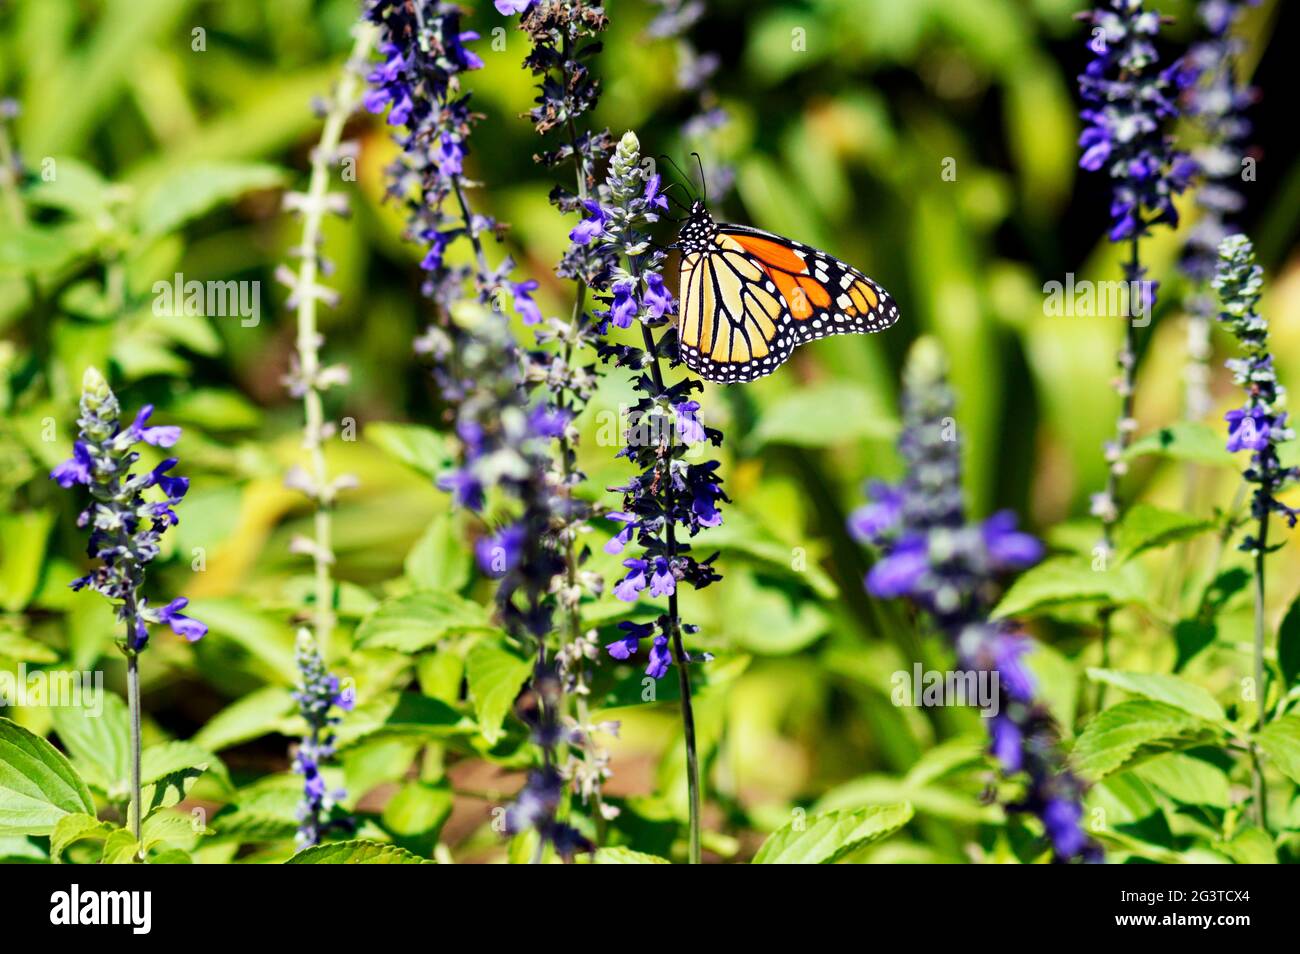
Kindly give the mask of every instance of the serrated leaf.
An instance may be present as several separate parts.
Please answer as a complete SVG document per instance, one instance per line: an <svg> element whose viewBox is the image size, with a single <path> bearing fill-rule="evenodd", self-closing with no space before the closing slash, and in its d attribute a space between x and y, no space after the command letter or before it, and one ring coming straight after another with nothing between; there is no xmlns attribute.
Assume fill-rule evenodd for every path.
<svg viewBox="0 0 1300 954"><path fill-rule="evenodd" d="M0 718L0 835L48 835L61 818L70 814L94 814L95 808L89 790L66 757L47 741L6 718Z"/></svg>
<svg viewBox="0 0 1300 954"><path fill-rule="evenodd" d="M315 846L302 851L286 862L286 864L434 864L431 860L419 857L397 846L370 841L356 840Z"/></svg>
<svg viewBox="0 0 1300 954"><path fill-rule="evenodd" d="M486 608L449 591L420 591L385 601L361 623L356 632L356 644L360 646L394 649L402 652L413 653L430 647L448 635L492 628Z"/></svg>
<svg viewBox="0 0 1300 954"><path fill-rule="evenodd" d="M261 780L256 786L236 792L233 808L225 808L212 819L211 824L217 840L234 840L240 842L273 842L292 838L298 827L295 815L302 798L301 779L296 776L273 777Z"/></svg>
<svg viewBox="0 0 1300 954"><path fill-rule="evenodd" d="M1178 676L1154 673L1140 673L1088 668L1087 675L1094 681L1114 686L1132 694L1170 705L1211 722L1221 722L1227 718L1221 705L1207 690Z"/></svg>
<svg viewBox="0 0 1300 954"><path fill-rule="evenodd" d="M1260 747L1278 769L1295 783L1300 785L1300 715L1290 714L1271 722L1256 734L1256 739Z"/></svg>
<svg viewBox="0 0 1300 954"><path fill-rule="evenodd" d="M793 820L767 838L753 859L756 864L829 864L853 851L888 836L906 825L913 815L912 805L901 803L827 812L802 820Z"/></svg>
<svg viewBox="0 0 1300 954"><path fill-rule="evenodd" d="M147 851L161 844L188 849L192 848L199 836L212 833L204 826L195 828L195 816L168 810L154 812L142 822L142 842Z"/></svg>
<svg viewBox="0 0 1300 954"><path fill-rule="evenodd" d="M140 844L135 839L131 831L119 828L113 831L106 839L101 864L134 864L142 853Z"/></svg>
<svg viewBox="0 0 1300 954"><path fill-rule="evenodd" d="M596 864L670 864L670 860L655 855L634 851L625 847L604 847L597 850L591 863Z"/></svg>
<svg viewBox="0 0 1300 954"><path fill-rule="evenodd" d="M1164 510L1145 503L1139 503L1132 506L1126 513L1116 532L1116 545L1125 560L1148 550L1165 546L1210 530L1214 528L1213 522L1197 518L1185 513Z"/></svg>
<svg viewBox="0 0 1300 954"><path fill-rule="evenodd" d="M476 644L467 655L466 669L469 692L474 705L480 731L489 744L495 744L503 734L503 723L522 687L532 671L533 663L514 655L495 642L485 640Z"/></svg>
<svg viewBox="0 0 1300 954"><path fill-rule="evenodd" d="M1090 720L1078 737L1070 756L1079 774L1090 780L1098 781L1137 759L1190 746L1213 735L1211 728L1202 720L1177 707L1144 699L1123 702L1106 709Z"/></svg>
<svg viewBox="0 0 1300 954"><path fill-rule="evenodd" d="M102 711L97 714L87 707L59 707L54 710L53 722L60 741L87 783L115 800L126 796L130 767L130 737L129 714L126 703L113 693L101 693Z"/></svg>
<svg viewBox="0 0 1300 954"><path fill-rule="evenodd" d="M190 742L174 740L146 747L142 754L141 784L145 818L156 811L173 806L184 799L195 782L205 771L210 771L227 789L230 784L224 765L215 755Z"/></svg>
<svg viewBox="0 0 1300 954"><path fill-rule="evenodd" d="M106 839L120 827L98 819L93 814L77 813L63 816L55 825L50 835L50 857L53 862L61 862L62 854L73 844L84 839Z"/></svg>
<svg viewBox="0 0 1300 954"><path fill-rule="evenodd" d="M137 227L144 238L156 237L175 230L186 223L248 192L279 187L285 180L284 170L267 164L236 162L197 162L171 172L139 198L135 211Z"/></svg>
<svg viewBox="0 0 1300 954"><path fill-rule="evenodd" d="M1144 602L1145 597L1129 564L1121 564L1102 571L1093 570L1089 563L1070 557L1058 557L1046 561L1020 575L1008 590L993 611L995 619L1027 615L1052 607L1089 602L1102 601L1117 604Z"/></svg>
<svg viewBox="0 0 1300 954"><path fill-rule="evenodd" d="M1137 457L1152 455L1204 464L1237 467L1233 457L1226 449L1226 436L1208 425L1197 422L1179 422L1138 438L1125 451L1123 456L1127 461Z"/></svg>

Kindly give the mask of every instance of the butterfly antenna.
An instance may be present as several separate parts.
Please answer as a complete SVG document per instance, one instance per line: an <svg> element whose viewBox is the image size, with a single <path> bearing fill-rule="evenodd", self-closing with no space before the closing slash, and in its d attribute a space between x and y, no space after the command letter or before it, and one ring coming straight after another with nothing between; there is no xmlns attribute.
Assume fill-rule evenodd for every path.
<svg viewBox="0 0 1300 954"><path fill-rule="evenodd" d="M685 212L689 212L689 207L669 191L676 186L681 186L684 188L680 182L674 182L662 189L660 194L666 197L680 209Z"/></svg>
<svg viewBox="0 0 1300 954"><path fill-rule="evenodd" d="M705 178L704 169L699 152L692 152L691 154L697 161L701 179L701 185L704 202L707 206L708 201L707 194L707 183Z"/></svg>
<svg viewBox="0 0 1300 954"><path fill-rule="evenodd" d="M689 177L683 171L679 165L667 154L660 154L658 158L660 158L668 162L678 175L684 188L689 189Z"/></svg>

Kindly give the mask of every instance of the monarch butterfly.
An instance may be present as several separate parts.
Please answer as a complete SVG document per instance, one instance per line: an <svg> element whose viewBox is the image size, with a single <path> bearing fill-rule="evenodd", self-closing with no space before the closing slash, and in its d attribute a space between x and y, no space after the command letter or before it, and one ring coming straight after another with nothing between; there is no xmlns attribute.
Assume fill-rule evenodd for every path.
<svg viewBox="0 0 1300 954"><path fill-rule="evenodd" d="M716 223L702 201L695 200L674 244L681 254L678 328L681 359L704 379L722 383L747 382L772 373L804 342L838 334L881 332L896 323L900 314L893 299L880 285L857 270L823 252L781 236L745 226Z"/></svg>

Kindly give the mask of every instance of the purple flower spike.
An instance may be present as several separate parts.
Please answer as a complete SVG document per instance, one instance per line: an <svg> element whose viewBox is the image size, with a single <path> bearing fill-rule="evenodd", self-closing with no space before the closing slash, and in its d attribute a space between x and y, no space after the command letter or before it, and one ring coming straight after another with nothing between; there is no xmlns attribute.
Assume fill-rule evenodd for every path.
<svg viewBox="0 0 1300 954"><path fill-rule="evenodd" d="M179 463L173 456L145 473L130 472L139 455L131 447L140 442L169 448L178 442L182 429L174 426L145 426L154 408L145 405L130 424L122 427L120 403L100 373L92 368L85 373L73 457L54 469L50 476L66 489L80 484L91 488L95 501L78 517L78 526L90 528L87 552L100 562L91 573L71 581L72 590L93 589L111 601L124 628L119 645L129 653L141 652L148 644L150 624L168 623L175 633L193 642L207 633L206 625L179 612L188 604L185 598L177 598L159 610L153 610L142 592L146 568L160 553L159 541L166 530L178 523L174 508L188 492L189 479L168 473ZM145 492L158 487L165 499L146 499Z"/></svg>

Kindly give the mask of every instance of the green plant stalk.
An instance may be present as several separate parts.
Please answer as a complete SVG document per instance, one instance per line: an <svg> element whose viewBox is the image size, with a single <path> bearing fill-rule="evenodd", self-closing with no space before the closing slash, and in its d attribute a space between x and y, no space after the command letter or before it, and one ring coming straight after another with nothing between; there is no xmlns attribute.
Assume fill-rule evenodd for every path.
<svg viewBox="0 0 1300 954"><path fill-rule="evenodd" d="M332 164L341 142L343 129L360 95L360 76L355 66L365 59L374 42L374 28L365 22L358 27L354 46L331 102L318 144L313 154L307 197L303 210L302 255L296 280L300 295L297 311L297 351L303 385L304 445L308 455L308 472L317 490L313 520L313 630L318 650L328 659L330 638L334 627L334 586L332 578L332 499L326 499L330 480L324 449L324 416L322 392L319 383L321 364L315 288L319 270L316 249L320 240Z"/></svg>
<svg viewBox="0 0 1300 954"><path fill-rule="evenodd" d="M127 663L128 701L130 730L130 801L128 807L128 820L138 851L142 841L142 791L141 780L142 768L141 711L139 669L139 653L133 650L127 650ZM134 618L128 620L128 626L134 629Z"/></svg>
<svg viewBox="0 0 1300 954"><path fill-rule="evenodd" d="M1115 463L1109 462L1105 493L1115 513L1110 519L1103 517L1103 539L1109 561L1114 545L1114 528L1122 516L1118 496L1120 476L1116 467L1131 439L1131 431L1127 425L1133 414L1137 358L1132 287L1130 283L1128 289L1129 313L1125 322L1124 342L1121 354L1121 409L1115 444L1116 452L1119 457ZM1111 664L1111 624L1115 607L1105 607L1099 612L1101 668L1109 668ZM1131 239L1129 276L1137 276L1140 265L1140 240L1136 233ZM1104 683L1099 683L1097 697L1097 711L1103 708L1106 688Z"/></svg>
<svg viewBox="0 0 1300 954"><path fill-rule="evenodd" d="M1262 729L1268 720L1268 694L1267 673L1264 658L1266 636L1265 607L1265 562L1269 524L1269 512L1266 507L1259 519L1259 526L1255 552L1254 607L1254 672L1257 707L1256 731ZM1252 741L1251 746L1253 791L1257 822L1262 830L1268 831L1267 792L1257 745ZM1261 493L1271 495L1271 486L1266 483L1261 487Z"/></svg>
<svg viewBox="0 0 1300 954"><path fill-rule="evenodd" d="M13 226L20 227L26 224L27 218L22 199L17 190L16 175L16 157L9 136L7 124L0 120L0 192L3 196L8 218Z"/></svg>

